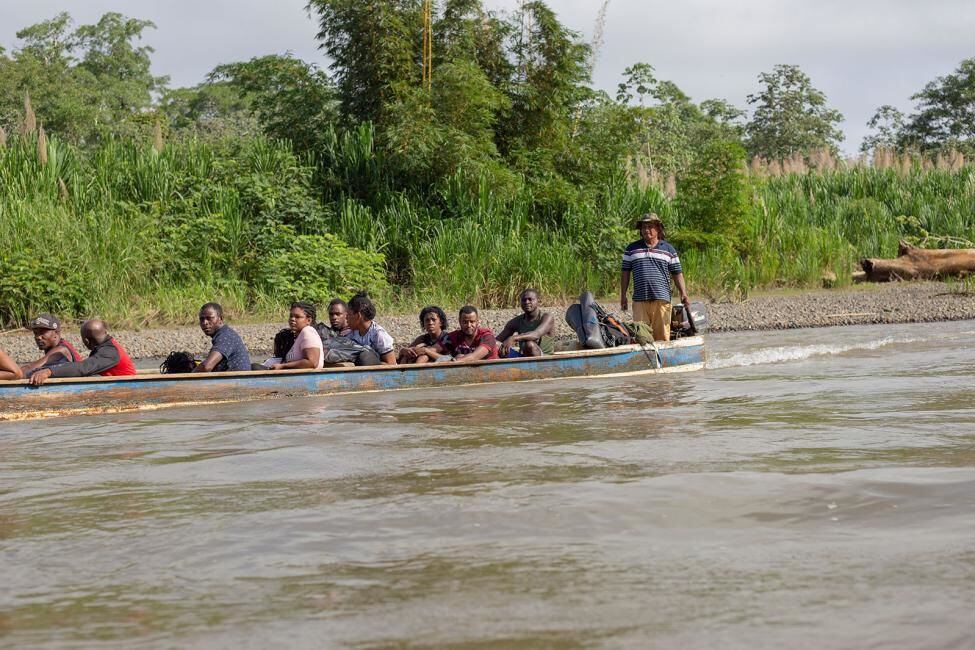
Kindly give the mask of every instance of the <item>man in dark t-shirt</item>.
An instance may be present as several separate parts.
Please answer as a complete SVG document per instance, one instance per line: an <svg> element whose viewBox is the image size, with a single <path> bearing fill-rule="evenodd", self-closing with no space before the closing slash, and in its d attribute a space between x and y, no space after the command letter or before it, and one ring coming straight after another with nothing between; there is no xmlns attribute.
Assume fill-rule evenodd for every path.
<svg viewBox="0 0 975 650"><path fill-rule="evenodd" d="M202 306L199 313L199 319L201 330L212 339L212 347L204 361L195 367L194 372L235 371L250 371L251 365L249 354L240 337L233 329L223 323L223 308L217 303L208 303Z"/></svg>

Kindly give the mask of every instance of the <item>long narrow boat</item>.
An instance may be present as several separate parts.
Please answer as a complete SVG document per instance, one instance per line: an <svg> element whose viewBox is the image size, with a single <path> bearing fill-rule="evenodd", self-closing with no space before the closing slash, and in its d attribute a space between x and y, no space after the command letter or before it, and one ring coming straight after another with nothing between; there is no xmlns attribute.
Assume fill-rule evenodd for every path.
<svg viewBox="0 0 975 650"><path fill-rule="evenodd" d="M653 346L629 345L606 349L561 352L545 357L415 365L338 368L311 370L267 371L177 375L143 374L130 377L100 377L53 379L38 387L32 387L26 381L0 382L0 420L9 420L152 409L167 406L220 403L272 398L393 390L433 388L464 385L596 376L624 376L696 370L704 366L704 346L701 337L689 337Z"/></svg>

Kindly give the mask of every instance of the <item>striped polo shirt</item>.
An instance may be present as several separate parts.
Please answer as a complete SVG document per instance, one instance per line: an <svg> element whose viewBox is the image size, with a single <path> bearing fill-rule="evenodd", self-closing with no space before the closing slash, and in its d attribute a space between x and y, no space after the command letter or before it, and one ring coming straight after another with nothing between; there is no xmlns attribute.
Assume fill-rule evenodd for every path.
<svg viewBox="0 0 975 650"><path fill-rule="evenodd" d="M633 293L632 297L633 301L671 300L670 276L683 272L676 249L665 241L661 240L651 249L642 239L630 244L624 252L622 260L622 271L631 271L633 283Z"/></svg>

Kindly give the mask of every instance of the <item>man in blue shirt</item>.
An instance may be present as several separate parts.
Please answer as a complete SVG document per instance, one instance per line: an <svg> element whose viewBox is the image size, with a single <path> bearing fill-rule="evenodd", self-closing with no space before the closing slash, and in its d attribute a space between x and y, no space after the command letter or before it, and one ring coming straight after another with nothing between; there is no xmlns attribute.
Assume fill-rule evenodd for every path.
<svg viewBox="0 0 975 650"><path fill-rule="evenodd" d="M623 255L620 288L620 306L625 311L628 307L627 293L632 274L633 280L633 321L650 323L655 340L669 341L671 314L671 295L670 278L673 278L683 304L688 310L690 304L677 251L664 240L665 234L663 224L656 214L650 213L642 216L636 223L642 239L628 245Z"/></svg>
<svg viewBox="0 0 975 650"><path fill-rule="evenodd" d="M251 363L248 352L239 335L223 322L223 311L221 305L211 302L202 306L199 313L199 321L201 329L212 341L212 347L204 361L197 365L193 372L235 371L250 371Z"/></svg>

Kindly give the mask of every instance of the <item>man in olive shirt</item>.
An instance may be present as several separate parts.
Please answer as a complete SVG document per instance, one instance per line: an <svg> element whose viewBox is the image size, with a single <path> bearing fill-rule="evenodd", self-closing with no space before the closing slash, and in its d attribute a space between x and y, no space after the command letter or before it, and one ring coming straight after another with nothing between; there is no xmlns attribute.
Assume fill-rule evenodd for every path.
<svg viewBox="0 0 975 650"><path fill-rule="evenodd" d="M520 297L521 306L524 313L508 322L497 337L501 344L500 358L524 356L533 357L554 353L554 335L555 323L551 314L540 312L540 300L537 290L529 288L523 291Z"/></svg>

